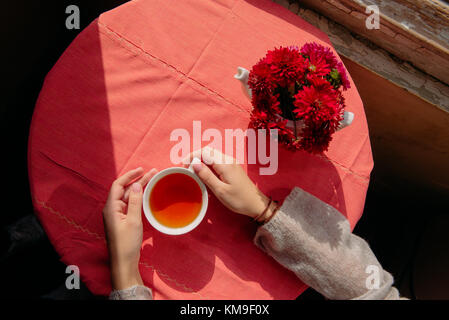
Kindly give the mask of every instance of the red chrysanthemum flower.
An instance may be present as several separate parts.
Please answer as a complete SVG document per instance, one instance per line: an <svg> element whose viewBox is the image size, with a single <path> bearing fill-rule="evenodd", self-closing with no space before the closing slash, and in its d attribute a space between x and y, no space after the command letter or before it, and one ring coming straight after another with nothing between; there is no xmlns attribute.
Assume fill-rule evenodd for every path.
<svg viewBox="0 0 449 320"><path fill-rule="evenodd" d="M331 132L315 125L313 125L305 128L302 133L302 139L298 141L298 148L306 151L313 154L320 153L327 151L329 144L332 140L332 136Z"/></svg>
<svg viewBox="0 0 449 320"><path fill-rule="evenodd" d="M301 49L301 53L305 56L309 57L316 56L322 57L326 63L332 69L336 68L338 62L335 56L332 52L330 48L326 47L323 46L316 43L306 43Z"/></svg>
<svg viewBox="0 0 449 320"><path fill-rule="evenodd" d="M346 71L343 64L340 62L337 64L337 68L339 75L341 83L345 91L351 87L350 82L347 75Z"/></svg>
<svg viewBox="0 0 449 320"><path fill-rule="evenodd" d="M315 79L316 86L306 87L295 96L295 106L297 107L294 111L297 115L304 123L304 128L301 133L302 138L299 144L304 150L314 153L326 151L332 135L337 129L342 118L342 110L338 92L332 88L330 84L325 81Z"/></svg>
<svg viewBox="0 0 449 320"><path fill-rule="evenodd" d="M313 55L309 57L308 68L309 74L311 74L315 76L319 76L323 77L330 73L331 69L331 67L330 66L322 56L314 55Z"/></svg>
<svg viewBox="0 0 449 320"><path fill-rule="evenodd" d="M338 93L329 85L328 87L318 88L313 86L309 87L306 87L295 95L295 100L294 104L296 109L292 110L296 113L297 117L303 120L307 124L312 122L320 124L327 121L333 125L335 122L338 126L338 123L341 119L341 108L338 99Z"/></svg>
<svg viewBox="0 0 449 320"><path fill-rule="evenodd" d="M317 153L326 151L332 138L332 134L336 131L342 118L345 103L340 88L346 89L350 86L343 64L338 61L330 49L315 43L307 43L300 49L295 46L277 48L268 52L251 70L248 83L252 91L252 103L254 107L250 121L252 127L260 129L277 129L279 142L292 150L305 150L312 153ZM287 120L299 121L292 127Z"/></svg>
<svg viewBox="0 0 449 320"><path fill-rule="evenodd" d="M274 86L273 78L271 76L271 69L269 65L263 59L253 66L249 76L248 83L252 90L252 92L258 95L270 94Z"/></svg>
<svg viewBox="0 0 449 320"><path fill-rule="evenodd" d="M271 72L271 78L275 81L278 86L283 87L288 87L295 83L304 76L304 72L307 66L306 62L302 55L301 55L299 51L293 48L285 48L281 47L279 48L268 52L265 58L264 62L270 66Z"/></svg>

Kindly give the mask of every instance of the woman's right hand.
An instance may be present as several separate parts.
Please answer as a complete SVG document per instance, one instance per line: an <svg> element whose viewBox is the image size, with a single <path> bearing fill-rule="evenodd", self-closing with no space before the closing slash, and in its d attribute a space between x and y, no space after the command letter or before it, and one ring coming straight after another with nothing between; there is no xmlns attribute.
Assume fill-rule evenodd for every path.
<svg viewBox="0 0 449 320"><path fill-rule="evenodd" d="M257 187L251 180L240 165L236 163L235 159L223 154L217 150L206 147L191 154L190 159L196 157L201 159L212 167L216 174L207 166L202 163L193 165L194 170L200 179L204 182L220 201L224 205L229 209L234 212L255 218L262 214L269 204L271 205L266 211L264 215L258 218L259 223L267 220L275 210L276 206L274 202L270 204L270 199L260 191Z"/></svg>

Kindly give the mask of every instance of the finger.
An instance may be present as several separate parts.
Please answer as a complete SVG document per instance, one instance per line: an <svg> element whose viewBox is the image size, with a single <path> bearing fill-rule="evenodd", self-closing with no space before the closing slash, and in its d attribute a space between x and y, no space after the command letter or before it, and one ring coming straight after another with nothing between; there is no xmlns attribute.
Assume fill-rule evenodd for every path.
<svg viewBox="0 0 449 320"><path fill-rule="evenodd" d="M226 184L220 180L219 179L207 166L201 163L199 164L195 164L194 163L193 168L195 172L202 182L204 182L218 197L218 193L226 187Z"/></svg>
<svg viewBox="0 0 449 320"><path fill-rule="evenodd" d="M202 158L205 164L210 165L218 175L226 180L228 178L228 174L230 169L230 164L236 163L235 159L227 155L216 149L211 148L207 145L202 151Z"/></svg>
<svg viewBox="0 0 449 320"><path fill-rule="evenodd" d="M142 199L142 185L139 183L133 183L131 187L130 186L130 191L128 203L127 215L127 219L131 219L137 221L141 221Z"/></svg>
<svg viewBox="0 0 449 320"><path fill-rule="evenodd" d="M124 215L126 212L127 205L124 201L120 200L117 200L116 202L115 200L112 206L112 212L111 214L115 216L120 215Z"/></svg>
<svg viewBox="0 0 449 320"><path fill-rule="evenodd" d="M114 182L116 185L124 187L129 184L134 180L142 175L143 171L143 168L141 167L134 169L127 172L115 180Z"/></svg>
<svg viewBox="0 0 449 320"><path fill-rule="evenodd" d="M106 221L112 221L112 220L125 214L127 206L126 203L121 200L113 200L115 201L111 201L111 203L107 205L103 211L103 216Z"/></svg>
<svg viewBox="0 0 449 320"><path fill-rule="evenodd" d="M134 182L141 184L142 188L146 185L157 172L158 171L154 168L153 168L138 180ZM127 188L126 189L123 198L124 201L127 202L129 198L130 189L132 189L129 187Z"/></svg>
<svg viewBox="0 0 449 320"><path fill-rule="evenodd" d="M225 161L232 162L232 158L224 154L220 151L216 149L207 146L200 149L196 150L192 152L184 158L182 162L187 168L195 157L196 158L203 160L204 163L208 165L223 164L228 163Z"/></svg>
<svg viewBox="0 0 449 320"><path fill-rule="evenodd" d="M184 167L189 167L191 163L194 158L197 158L201 160L202 154L202 149L198 149L188 154L182 161Z"/></svg>
<svg viewBox="0 0 449 320"><path fill-rule="evenodd" d="M218 175L223 177L226 179L229 168L228 164L234 164L237 162L234 158L222 153L222 152L209 146L203 148L195 151L189 154L182 162L186 164L185 167L188 167L193 159L194 158L202 159L204 163L211 166L215 171Z"/></svg>
<svg viewBox="0 0 449 320"><path fill-rule="evenodd" d="M118 212L122 213L120 214L125 214L126 212L127 204L123 201L119 201L118 205L117 203L118 208Z"/></svg>
<svg viewBox="0 0 449 320"><path fill-rule="evenodd" d="M126 185L130 183L135 179L141 176L142 174L143 169L140 167L129 171L115 180L112 184L109 195L108 200L109 201L122 199L124 195L125 189L124 189Z"/></svg>

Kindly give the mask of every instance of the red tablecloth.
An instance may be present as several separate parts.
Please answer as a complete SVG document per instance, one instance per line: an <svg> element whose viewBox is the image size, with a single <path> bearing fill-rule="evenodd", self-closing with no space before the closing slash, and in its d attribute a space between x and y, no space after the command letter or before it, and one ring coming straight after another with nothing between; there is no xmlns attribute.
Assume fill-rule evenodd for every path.
<svg viewBox="0 0 449 320"><path fill-rule="evenodd" d="M331 46L327 36L289 11L270 1L221 0L217 1L141 1L130 2L102 15L80 34L64 53L47 76L36 106L30 131L29 154L29 171L32 195L36 211L51 241L64 263L78 265L83 280L93 293L107 295L110 290L108 259L101 213L111 182L119 175L132 168L143 166L146 170L171 166L169 152L174 143L169 141L170 132L175 128L185 128L192 132L192 120L201 120L203 129L248 128L250 104L242 92L238 81L233 78L237 66L249 68L273 46L301 45L310 40ZM244 217L230 213L211 195L207 214L201 225L191 233L178 237L167 236L156 231L145 220L140 269L145 284L153 288L155 299L294 299L307 287L302 282L253 245L252 238L256 228ZM347 110L356 113L353 124L336 134L328 152L321 156L313 156L303 152L292 153L279 149L279 172L274 176L259 176L257 165L244 166L263 191L281 200L295 186L299 186L340 210L349 220L353 227L362 214L369 177L373 164L367 125L361 100L351 79L352 89L346 92Z"/></svg>

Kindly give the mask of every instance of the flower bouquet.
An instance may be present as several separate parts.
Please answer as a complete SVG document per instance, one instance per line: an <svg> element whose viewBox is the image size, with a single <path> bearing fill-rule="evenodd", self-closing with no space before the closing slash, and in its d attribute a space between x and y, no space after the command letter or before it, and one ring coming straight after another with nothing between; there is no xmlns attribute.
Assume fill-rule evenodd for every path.
<svg viewBox="0 0 449 320"><path fill-rule="evenodd" d="M243 68L238 68L239 72L235 77L242 81L246 92L252 103L251 126L257 129L277 129L279 142L291 150L304 150L311 153L320 153L326 151L332 138L333 133L351 123L354 115L348 112L344 112L345 102L342 92L351 87L343 64L339 62L330 49L315 43L307 43L300 50L297 46L275 48L267 53L249 72Z"/></svg>

